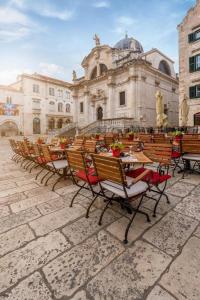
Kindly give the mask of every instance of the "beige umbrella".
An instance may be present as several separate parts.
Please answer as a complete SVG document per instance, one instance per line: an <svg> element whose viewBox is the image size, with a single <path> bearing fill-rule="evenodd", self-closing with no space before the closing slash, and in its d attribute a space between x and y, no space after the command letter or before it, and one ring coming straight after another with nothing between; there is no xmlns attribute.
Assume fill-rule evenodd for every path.
<svg viewBox="0 0 200 300"><path fill-rule="evenodd" d="M164 112L163 97L160 91L157 91L156 94L156 110L157 118L156 116L157 121L157 123L156 121L158 127L167 126L168 124L167 115L164 114Z"/></svg>
<svg viewBox="0 0 200 300"><path fill-rule="evenodd" d="M189 111L189 107L186 95L184 95L184 97L182 101L180 109L181 115L182 126L187 126L188 118Z"/></svg>

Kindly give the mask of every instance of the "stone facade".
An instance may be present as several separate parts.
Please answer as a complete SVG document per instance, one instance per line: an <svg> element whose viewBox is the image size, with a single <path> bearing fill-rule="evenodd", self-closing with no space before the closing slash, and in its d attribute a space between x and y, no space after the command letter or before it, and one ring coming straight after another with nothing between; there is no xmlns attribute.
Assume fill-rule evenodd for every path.
<svg viewBox="0 0 200 300"><path fill-rule="evenodd" d="M11 87L0 85L0 136L7 136L14 135L18 134L23 131L23 110L24 96L22 92L18 90Z"/></svg>
<svg viewBox="0 0 200 300"><path fill-rule="evenodd" d="M118 43L113 48L107 45L96 45L82 63L85 73L84 77L74 80L73 90L72 94L76 108L74 116L80 128L100 119L129 118L133 118L133 125L138 125L146 127L151 126L156 126L156 102L155 95L158 90L162 92L164 100L165 112L168 116L169 127L178 125L178 81L175 74L173 61L165 55L156 49L144 53L141 44L132 38L126 37Z"/></svg>
<svg viewBox="0 0 200 300"><path fill-rule="evenodd" d="M70 88L71 84L64 81L59 80L45 76L36 73L32 75L28 74L23 74L17 77L17 82L12 84L11 87L23 94L23 131L24 135L39 134L46 134L48 130L50 130L58 128L62 128L64 125L73 121L73 111L74 111Z"/></svg>
<svg viewBox="0 0 200 300"><path fill-rule="evenodd" d="M200 90L200 75L199 62L200 56L197 58L200 53L200 20L199 22L200 14L200 1L198 0L195 6L190 9L180 25L178 26L179 34L179 62L180 74L179 85L180 91L179 95L179 100L180 106L185 94L188 99L188 103L190 108L189 112L188 121L188 126L200 125L200 92L197 90ZM197 60L194 62L195 70L192 65L192 61L193 59ZM180 115L180 126L181 124L181 113Z"/></svg>

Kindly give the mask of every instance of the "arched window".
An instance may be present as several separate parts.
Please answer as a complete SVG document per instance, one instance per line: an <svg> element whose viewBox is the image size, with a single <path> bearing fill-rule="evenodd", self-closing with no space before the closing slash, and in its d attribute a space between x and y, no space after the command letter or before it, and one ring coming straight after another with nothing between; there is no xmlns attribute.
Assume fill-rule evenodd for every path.
<svg viewBox="0 0 200 300"><path fill-rule="evenodd" d="M40 129L40 119L36 117L36 118L33 119L33 134L40 134L41 130Z"/></svg>
<svg viewBox="0 0 200 300"><path fill-rule="evenodd" d="M58 129L62 128L63 122L62 118L61 120L60 118L57 122L57 127Z"/></svg>
<svg viewBox="0 0 200 300"><path fill-rule="evenodd" d="M68 104L70 103L66 104L66 112L70 112L71 108L70 104Z"/></svg>
<svg viewBox="0 0 200 300"><path fill-rule="evenodd" d="M97 77L97 67L94 67L94 68L91 74L91 78L89 79L93 79Z"/></svg>
<svg viewBox="0 0 200 300"><path fill-rule="evenodd" d="M159 70L163 73L167 75L171 76L171 71L168 63L164 60L162 60L159 65Z"/></svg>
<svg viewBox="0 0 200 300"><path fill-rule="evenodd" d="M12 99L9 95L6 100L7 105L8 104L12 104Z"/></svg>
<svg viewBox="0 0 200 300"><path fill-rule="evenodd" d="M100 75L104 75L107 71L108 70L106 65L104 64L100 64Z"/></svg>
<svg viewBox="0 0 200 300"><path fill-rule="evenodd" d="M58 103L58 112L63 112L63 104L62 103Z"/></svg>

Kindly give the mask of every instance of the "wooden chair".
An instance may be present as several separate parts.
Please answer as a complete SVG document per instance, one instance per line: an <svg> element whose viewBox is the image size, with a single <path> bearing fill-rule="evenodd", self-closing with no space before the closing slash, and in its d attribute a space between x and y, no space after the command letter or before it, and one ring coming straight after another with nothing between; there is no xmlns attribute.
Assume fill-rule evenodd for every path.
<svg viewBox="0 0 200 300"><path fill-rule="evenodd" d="M184 167L183 178L184 178L186 171L194 172L196 171L200 172L200 140L195 140L191 139L193 140L182 140L181 144L182 154L183 154L182 158L184 163ZM191 166L191 163L193 163L193 166Z"/></svg>
<svg viewBox="0 0 200 300"><path fill-rule="evenodd" d="M146 182L140 180L149 173L149 170L146 170L136 178L130 178L125 175L121 160L116 158L109 157L105 157L100 155L92 155L97 176L100 180L99 184L101 189L101 192L104 198L108 201L106 205L103 210L99 220L99 225L101 225L103 216L106 210L109 206L112 201L116 201L121 204L121 207L129 209L133 215L128 224L126 228L125 233L124 243L128 243L128 233L131 225L137 213L142 213L147 217L147 221L150 221L148 214L144 212L139 210L142 203L143 198L146 194L146 192L149 188ZM138 196L142 196L136 209L132 207L130 203L134 200L138 198ZM114 195L110 198L106 195L106 191L110 192ZM113 197L117 195L117 198Z"/></svg>
<svg viewBox="0 0 200 300"><path fill-rule="evenodd" d="M99 195L94 189L95 186L99 184L99 179L95 172L94 168L89 167L87 164L84 152L80 151L67 150L66 155L69 167L70 173L74 183L79 187L78 191L77 191L72 199L70 206L71 207L72 207L76 197L80 194L81 195L85 197L87 197L83 194L80 193L83 189L91 191L92 195L92 200L89 206L88 207L86 214L86 218L90 217L89 216L90 209ZM82 185L80 181L84 183Z"/></svg>
<svg viewBox="0 0 200 300"><path fill-rule="evenodd" d="M156 203L154 207L153 216L156 217L156 210L159 203L163 195L164 196L166 197L167 203L170 203L169 199L165 191L167 184L168 180L172 177L169 174L169 168L171 164L171 160L172 146L171 144L163 144L145 143L144 146L144 154L148 157L154 162L158 164L157 169L156 171L151 170L151 177L145 178L143 180L148 182L151 186L150 191L152 191L159 195L158 199L151 196L147 195L147 197L155 201L156 201ZM133 170L127 173L127 175L134 178L140 175L144 170L148 170L147 169L143 167L135 170ZM159 186L162 185L161 187Z"/></svg>
<svg viewBox="0 0 200 300"><path fill-rule="evenodd" d="M22 159L18 146L15 140L13 139L9 139L10 146L13 152L13 154L11 158L11 160L15 161L17 163Z"/></svg>
<svg viewBox="0 0 200 300"><path fill-rule="evenodd" d="M80 137L82 138L77 138L75 139L73 144L72 145L71 149L74 150L83 150L85 139L86 138Z"/></svg>
<svg viewBox="0 0 200 300"><path fill-rule="evenodd" d="M42 178L41 181L42 184L44 180L49 174L51 174L50 177L48 177L45 183L46 186L48 182L54 175L58 175L59 177L54 184L52 188L52 191L54 191L57 184L62 178L67 178L65 177L69 176L68 171L68 163L66 159L60 159L57 157L52 155L48 146L46 145L41 145L41 149L43 157L45 163L44 163L43 167L46 168L47 172Z"/></svg>
<svg viewBox="0 0 200 300"><path fill-rule="evenodd" d="M97 141L95 140L86 140L84 144L84 151L88 153L96 153L96 149Z"/></svg>
<svg viewBox="0 0 200 300"><path fill-rule="evenodd" d="M106 145L107 149L110 148L110 143L111 145L114 141L114 137L112 136L104 136L105 147Z"/></svg>

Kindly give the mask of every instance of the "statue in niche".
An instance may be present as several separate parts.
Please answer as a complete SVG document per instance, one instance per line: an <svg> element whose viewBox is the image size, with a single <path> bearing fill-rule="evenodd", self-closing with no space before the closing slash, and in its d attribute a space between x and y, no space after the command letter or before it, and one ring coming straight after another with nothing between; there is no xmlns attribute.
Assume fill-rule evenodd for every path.
<svg viewBox="0 0 200 300"><path fill-rule="evenodd" d="M74 69L72 75L73 81L77 80L77 75L75 70Z"/></svg>

